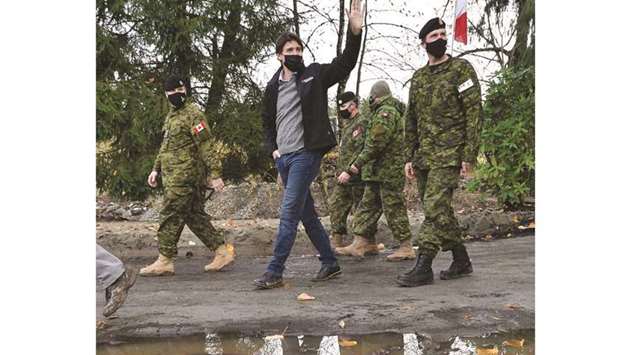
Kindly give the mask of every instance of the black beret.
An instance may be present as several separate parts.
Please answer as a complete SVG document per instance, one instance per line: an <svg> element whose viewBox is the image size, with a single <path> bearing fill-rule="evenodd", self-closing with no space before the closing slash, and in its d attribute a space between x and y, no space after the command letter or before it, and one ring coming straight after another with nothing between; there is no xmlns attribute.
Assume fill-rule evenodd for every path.
<svg viewBox="0 0 620 355"><path fill-rule="evenodd" d="M439 18L437 17L428 21L422 28L419 33L419 39L424 40L426 36L427 35L431 32L435 30L445 28L446 26L445 22Z"/></svg>
<svg viewBox="0 0 620 355"><path fill-rule="evenodd" d="M352 92L350 91L348 91L338 95L337 100L337 102L339 106L350 101L357 100L357 99L356 95Z"/></svg>
<svg viewBox="0 0 620 355"><path fill-rule="evenodd" d="M165 82L164 85L164 90L167 91L171 91L180 87L185 87L187 91L189 89L187 84L185 80L179 76L175 75L171 75L173 76L168 77Z"/></svg>

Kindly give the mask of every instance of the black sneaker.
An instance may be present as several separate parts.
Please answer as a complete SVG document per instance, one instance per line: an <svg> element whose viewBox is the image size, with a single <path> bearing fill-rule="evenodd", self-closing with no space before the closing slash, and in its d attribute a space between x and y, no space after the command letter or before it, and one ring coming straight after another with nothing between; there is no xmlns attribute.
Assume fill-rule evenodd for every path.
<svg viewBox="0 0 620 355"><path fill-rule="evenodd" d="M283 281L282 276L278 276L270 272L265 272L260 278L253 281L254 285L259 289L270 289L279 287L283 286Z"/></svg>
<svg viewBox="0 0 620 355"><path fill-rule="evenodd" d="M335 277L340 274L341 274L341 270L340 266L336 263L335 264L329 265L322 265L316 277L311 280L315 282L320 281L325 281Z"/></svg>

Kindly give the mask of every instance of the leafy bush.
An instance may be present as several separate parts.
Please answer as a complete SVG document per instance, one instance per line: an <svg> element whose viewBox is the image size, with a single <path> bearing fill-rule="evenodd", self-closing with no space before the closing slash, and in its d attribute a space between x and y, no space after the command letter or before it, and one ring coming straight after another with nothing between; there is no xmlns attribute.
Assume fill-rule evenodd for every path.
<svg viewBox="0 0 620 355"><path fill-rule="evenodd" d="M496 196L499 202L510 208L516 208L522 206L525 198L534 194L535 156L535 85L534 66L522 68L507 68L498 73L497 80L490 85L483 109L483 126L481 136L481 160L476 170L475 177L470 183L469 188L488 190Z"/></svg>

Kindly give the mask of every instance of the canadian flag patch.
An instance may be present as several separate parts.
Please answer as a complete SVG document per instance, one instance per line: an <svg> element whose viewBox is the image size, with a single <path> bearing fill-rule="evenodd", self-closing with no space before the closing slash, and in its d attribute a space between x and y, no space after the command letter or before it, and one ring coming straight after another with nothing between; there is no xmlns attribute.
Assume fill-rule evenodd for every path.
<svg viewBox="0 0 620 355"><path fill-rule="evenodd" d="M193 127L193 131L194 135L198 135L201 132L206 129L206 123L203 121L199 121L201 122L197 125Z"/></svg>
<svg viewBox="0 0 620 355"><path fill-rule="evenodd" d="M355 138L360 135L363 131L363 129L364 128L360 127L355 130L354 130L352 134L353 138Z"/></svg>

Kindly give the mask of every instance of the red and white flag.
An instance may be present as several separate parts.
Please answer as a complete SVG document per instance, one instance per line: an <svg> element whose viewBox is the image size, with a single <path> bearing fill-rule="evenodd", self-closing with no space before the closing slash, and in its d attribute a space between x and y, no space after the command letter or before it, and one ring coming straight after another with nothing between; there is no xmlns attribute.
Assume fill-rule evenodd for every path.
<svg viewBox="0 0 620 355"><path fill-rule="evenodd" d="M464 44L467 44L467 0L456 0L455 10L455 14L454 39L455 40Z"/></svg>

